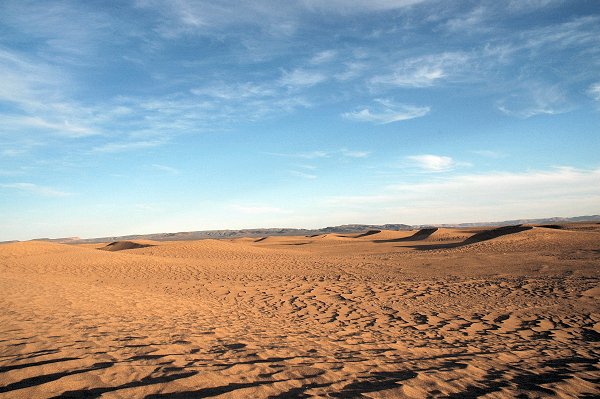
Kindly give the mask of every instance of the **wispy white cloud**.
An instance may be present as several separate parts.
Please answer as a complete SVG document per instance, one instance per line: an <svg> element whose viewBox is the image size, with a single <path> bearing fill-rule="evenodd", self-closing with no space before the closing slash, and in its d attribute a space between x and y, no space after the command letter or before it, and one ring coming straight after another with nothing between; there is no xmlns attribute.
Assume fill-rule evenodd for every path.
<svg viewBox="0 0 600 399"><path fill-rule="evenodd" d="M3 157L16 157L23 154L27 152L27 149L23 148L8 148L6 149L0 150L0 156Z"/></svg>
<svg viewBox="0 0 600 399"><path fill-rule="evenodd" d="M368 12L376 12L400 9L416 5L425 1L426 0L374 0L370 1L352 0L302 0L301 3L311 10L327 11L328 12L344 14L350 14Z"/></svg>
<svg viewBox="0 0 600 399"><path fill-rule="evenodd" d="M280 84L283 86L292 88L303 87L308 87L313 86L326 80L328 78L322 73L317 71L313 71L304 69L295 69L291 71L284 71L280 80Z"/></svg>
<svg viewBox="0 0 600 399"><path fill-rule="evenodd" d="M104 153L110 153L130 151L135 150L146 149L159 146L164 144L166 142L163 140L152 140L148 141L141 141L119 142L113 142L104 144L93 148L91 152Z"/></svg>
<svg viewBox="0 0 600 399"><path fill-rule="evenodd" d="M306 170L313 171L317 169L317 166L309 164L294 164L293 166L296 168L298 168Z"/></svg>
<svg viewBox="0 0 600 399"><path fill-rule="evenodd" d="M0 73L4 78L3 83L0 87L0 100L12 106L0 113L0 122L5 130L19 132L23 137L29 132L43 133L72 138L80 138L100 134L97 111L77 104L69 100L67 94L73 92L73 84L69 79L66 73L59 68L48 64L30 55L25 55L15 51L0 48Z"/></svg>
<svg viewBox="0 0 600 399"><path fill-rule="evenodd" d="M111 38L121 38L133 28L115 24L113 19L102 10L97 8L91 10L86 3L77 3L60 1L44 4L26 1L7 1L0 4L0 12L3 16L3 23L36 39L43 42L44 46L39 50L44 57L59 60L63 63L80 64L90 61L90 57L98 51L102 43L111 41Z"/></svg>
<svg viewBox="0 0 600 399"><path fill-rule="evenodd" d="M396 184L387 187L395 192L411 193L408 195L420 195L424 194L431 195L438 194L453 197L469 195L474 199L486 199L491 201L495 198L501 198L508 200L515 198L527 199L557 196L568 198L573 195L582 195L587 194L600 195L600 173L600 169L585 170L568 167L557 167L553 169L542 171L531 171L518 173L512 172L497 172L456 176L430 182L411 184ZM448 197L439 197L444 199Z"/></svg>
<svg viewBox="0 0 600 399"><path fill-rule="evenodd" d="M448 156L444 156L429 154L423 154L421 155L415 155L406 157L409 163L413 164L417 167L430 172L442 172L451 170L462 164L456 161L452 158Z"/></svg>
<svg viewBox="0 0 600 399"><path fill-rule="evenodd" d="M153 170L164 172L170 174L175 175L180 173L180 170L176 168L170 166L159 164L152 164L151 166Z"/></svg>
<svg viewBox="0 0 600 399"><path fill-rule="evenodd" d="M309 180L317 179L318 177L316 174L303 172L301 171L294 170L290 170L289 173L294 176L306 179L311 179Z"/></svg>
<svg viewBox="0 0 600 399"><path fill-rule="evenodd" d="M294 77L285 75L281 79L256 82L246 82L242 83L232 82L211 82L201 86L197 86L190 91L193 95L192 99L181 98L169 101L174 105L187 109L186 113L194 119L201 125L206 121L210 121L213 128L217 124L226 124L239 121L251 121L276 115L286 114L299 109L312 107L312 103L301 93L302 89L310 87L311 79L318 79L308 73L303 77L298 74ZM198 103L197 98L202 98L204 102ZM160 104L169 100L157 100Z"/></svg>
<svg viewBox="0 0 600 399"><path fill-rule="evenodd" d="M595 101L600 101L600 82L597 82L589 86L588 93Z"/></svg>
<svg viewBox="0 0 600 399"><path fill-rule="evenodd" d="M564 3L564 0L510 0L508 6L509 10L516 12L526 12L535 11L542 8L559 4Z"/></svg>
<svg viewBox="0 0 600 399"><path fill-rule="evenodd" d="M297 158L309 160L332 158L337 157L360 158L364 158L368 157L371 153L370 151L358 150L353 150L345 148L340 148L342 149L329 151L323 150L318 150L301 152L291 153L280 153L268 152L264 154L273 156L289 158Z"/></svg>
<svg viewBox="0 0 600 399"><path fill-rule="evenodd" d="M524 82L521 88L510 95L498 101L496 105L499 110L507 115L514 116L521 118L527 118L538 115L544 114L551 115L563 113L570 111L572 107L564 91L557 85L549 85L541 83L528 82Z"/></svg>
<svg viewBox="0 0 600 399"><path fill-rule="evenodd" d="M343 69L340 71L334 73L333 76L336 79L340 81L347 81L361 77L368 69L368 63L359 61L353 60L351 61L343 62Z"/></svg>
<svg viewBox="0 0 600 399"><path fill-rule="evenodd" d="M313 151L304 152L288 153L282 153L266 152L265 154L273 156L290 158L313 159L326 158L330 156L329 152L321 150L315 150Z"/></svg>
<svg viewBox="0 0 600 399"><path fill-rule="evenodd" d="M0 47L0 73L3 77L3 83L0 87L0 100L16 105L22 109L27 110L36 110L43 109L48 102L54 102L59 100L59 86L67 88L68 84L58 68L19 52Z"/></svg>
<svg viewBox="0 0 600 399"><path fill-rule="evenodd" d="M14 123L29 127L43 129L55 132L61 135L69 137L83 137L100 134L97 131L87 126L80 125L66 120L62 121L62 123L49 121L39 117L32 117L26 116L15 120Z"/></svg>
<svg viewBox="0 0 600 399"><path fill-rule="evenodd" d="M46 197L63 197L68 196L73 194L71 193L61 191L51 187L39 185L31 183L21 182L16 183L12 183L0 184L0 188L12 189Z"/></svg>
<svg viewBox="0 0 600 399"><path fill-rule="evenodd" d="M348 119L364 122L370 122L380 124L385 124L422 117L429 113L431 109L427 106L419 106L404 104L394 103L388 100L378 99L373 107L366 107L350 112L342 114L342 116Z"/></svg>
<svg viewBox="0 0 600 399"><path fill-rule="evenodd" d="M267 153L265 154L284 158L299 159L315 162L346 162L350 159L356 160L366 158L372 153L370 151L352 150L345 148L340 148L342 149L329 151L321 150L317 150L305 152L289 153ZM295 165L290 165L296 169L288 170L289 174L295 177L311 180L319 178L316 172L317 166L310 164L293 164Z"/></svg>
<svg viewBox="0 0 600 399"><path fill-rule="evenodd" d="M481 5L457 17L451 18L446 22L444 27L452 31L467 31L470 33L480 32L482 30L487 30L491 28L482 23L487 20L488 14L488 9Z"/></svg>
<svg viewBox="0 0 600 399"><path fill-rule="evenodd" d="M255 98L272 97L278 94L275 87L264 84L260 84L252 82L237 83L229 84L225 82L216 83L202 87L198 87L191 90L194 95L211 97L219 99L229 100Z"/></svg>
<svg viewBox="0 0 600 399"><path fill-rule="evenodd" d="M329 49L331 50L326 50L319 52L312 57L309 62L311 64L317 65L330 62L334 60L337 56L338 55L338 51L337 50L333 50Z"/></svg>
<svg viewBox="0 0 600 399"><path fill-rule="evenodd" d="M430 87L445 79L453 78L456 79L461 71L465 71L469 69L468 63L471 58L466 53L458 52L444 52L446 53L428 55L405 59L397 63L392 64L390 73L377 75L370 79L371 85L388 85L404 87Z"/></svg>
<svg viewBox="0 0 600 399"><path fill-rule="evenodd" d="M598 39L600 16L596 15L588 15L573 19L563 23L547 25L516 33L517 37L512 39L515 41L515 46L531 51L540 52L549 50L555 52L564 49L586 49L585 53L588 53L588 46L598 44Z"/></svg>
<svg viewBox="0 0 600 399"><path fill-rule="evenodd" d="M345 149L345 148L340 150L340 152L343 156L351 158L364 158L368 157L371 153L370 151L361 151Z"/></svg>
<svg viewBox="0 0 600 399"><path fill-rule="evenodd" d="M13 176L17 176L25 174L23 173L25 172L21 169L10 170L4 169L0 169L0 176L4 176L6 177Z"/></svg>
<svg viewBox="0 0 600 399"><path fill-rule="evenodd" d="M175 0L167 2L156 0L137 0L136 4L138 7L154 11L161 16L160 22L155 29L162 36L169 39L174 39L182 35L196 34L203 35L217 32L223 36L231 34L235 27L258 27L263 34L274 36L286 36L294 33L298 24L300 10L295 4L291 4L287 7L273 7L271 2L265 1L255 1L251 2L239 1L231 2L226 6L213 1L195 1Z"/></svg>
<svg viewBox="0 0 600 399"><path fill-rule="evenodd" d="M225 129L233 122L251 121L312 106L300 91L321 79L319 74L298 69L283 74L282 80L275 78L260 83L250 82L209 82L205 85L197 85L186 93L178 90L156 93L150 96L117 96L96 101L91 105L83 105L73 99L82 88L78 87L64 68L50 65L30 53L25 55L13 50L0 47L0 74L5 78L0 86L0 100L9 104L15 110L0 112L0 121L5 131L21 133L21 137L39 135L40 133L77 139L95 135L103 136L116 141L117 136L122 137L121 131L129 132L130 140L125 143L115 143L96 146L93 152L112 152L147 148L159 144L153 137L178 135ZM137 140L132 132L144 131L146 139ZM173 84L171 80L165 84Z"/></svg>
<svg viewBox="0 0 600 399"><path fill-rule="evenodd" d="M227 7L217 2L200 0L192 2L180 0L166 2L158 0L137 0L136 6L156 11L161 17L161 22L156 29L163 37L174 38L184 34L206 34L210 32L219 32L223 35L231 34L232 27L247 26L258 28L263 34L267 34L273 37L293 35L304 21L309 20L316 14L347 15L370 13L406 8L420 3L425 0L375 0L366 2L358 0L304 0L286 3L286 7L274 7L273 2L268 0L242 1L229 2Z"/></svg>

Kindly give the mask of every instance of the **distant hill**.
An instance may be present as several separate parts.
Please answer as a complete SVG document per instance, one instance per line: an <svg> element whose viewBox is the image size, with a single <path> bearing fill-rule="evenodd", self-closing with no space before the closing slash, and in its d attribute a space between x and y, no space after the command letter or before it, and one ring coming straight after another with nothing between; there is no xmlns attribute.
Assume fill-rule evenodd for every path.
<svg viewBox="0 0 600 399"><path fill-rule="evenodd" d="M413 226L402 224L368 225L358 224L350 224L348 225L334 226L316 229L276 228L265 228L230 230L213 230L186 232L168 233L162 233L139 235L131 235L115 237L107 237L73 240L69 239L63 242L72 243L94 243L114 241L131 240L174 241L184 240L213 239L227 239L245 237L286 236L316 235L334 233L343 234L360 232L368 230L410 230Z"/></svg>
<svg viewBox="0 0 600 399"><path fill-rule="evenodd" d="M585 222L600 222L600 215L590 215L590 216L564 217L556 217L536 219L522 219L497 222L482 222L470 223L417 225L395 224L372 225L362 224L350 224L314 229L280 228L265 228L230 230L210 230L172 233L162 233L81 239L77 237L59 238L55 239L45 238L37 239L39 240L66 243L95 243L146 239L144 240L165 241L196 240L203 239L227 239L245 237L288 236L314 235L335 233L336 234L362 233L375 230L404 230L419 229L427 227L448 227L461 228L484 226L502 226L522 224L551 224Z"/></svg>
<svg viewBox="0 0 600 399"><path fill-rule="evenodd" d="M415 228L419 228L428 226L439 227L447 227L462 228L484 226L503 226L523 224L553 224L566 223L589 222L600 222L600 215L592 215L588 216L566 217L557 217L534 219L519 219L496 222L482 222L470 223L448 224L436 224L432 225L412 226Z"/></svg>

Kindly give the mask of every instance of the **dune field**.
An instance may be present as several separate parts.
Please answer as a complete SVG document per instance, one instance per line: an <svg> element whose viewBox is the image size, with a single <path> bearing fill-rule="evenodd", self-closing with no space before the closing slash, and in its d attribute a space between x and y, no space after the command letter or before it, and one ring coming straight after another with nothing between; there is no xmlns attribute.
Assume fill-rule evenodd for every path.
<svg viewBox="0 0 600 399"><path fill-rule="evenodd" d="M535 398L539 397L580 398L600 397L600 312L600 224L584 223L558 226L454 229L445 228L414 231L371 231L360 234L161 242L145 241L73 245L36 241L1 244L0 254L0 398L329 398Z"/></svg>

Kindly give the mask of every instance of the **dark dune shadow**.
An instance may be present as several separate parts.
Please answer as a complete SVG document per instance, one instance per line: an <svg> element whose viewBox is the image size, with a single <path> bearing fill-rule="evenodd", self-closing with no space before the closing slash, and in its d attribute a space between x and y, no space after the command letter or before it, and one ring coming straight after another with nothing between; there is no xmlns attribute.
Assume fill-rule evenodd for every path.
<svg viewBox="0 0 600 399"><path fill-rule="evenodd" d="M323 383L312 382L312 383L305 384L300 387L291 388L289 390L276 395L269 396L269 399L295 399L308 398L313 396L305 393L308 389L322 388L327 387L332 385L333 383L329 382Z"/></svg>
<svg viewBox="0 0 600 399"><path fill-rule="evenodd" d="M524 231L532 229L532 226L513 225L515 226L503 226L495 229L487 230L477 233L461 242L457 243L411 246L417 250L426 250L443 249L456 248L485 241L494 239L505 235L518 233Z"/></svg>
<svg viewBox="0 0 600 399"><path fill-rule="evenodd" d="M583 330L582 328L582 337L584 341L589 342L600 342L600 334L596 332L597 331L588 328L584 328Z"/></svg>
<svg viewBox="0 0 600 399"><path fill-rule="evenodd" d="M103 362L101 363L96 363L88 368L54 373L27 378L7 385L0 388L0 393L9 392L14 390L32 387L54 381L67 376L79 374L107 368L111 367L115 362Z"/></svg>
<svg viewBox="0 0 600 399"><path fill-rule="evenodd" d="M126 360L130 361L134 361L149 360L153 360L160 359L169 355L155 355L147 354L145 355L136 355L131 357Z"/></svg>
<svg viewBox="0 0 600 399"><path fill-rule="evenodd" d="M107 251L118 251L141 248L150 247L153 245L145 244L141 244L130 241L117 241L109 244L104 247L97 249Z"/></svg>
<svg viewBox="0 0 600 399"><path fill-rule="evenodd" d="M512 226L504 226L497 228L489 230L484 231L476 234L468 238L463 242L466 244L470 244L493 239L505 235L517 233L524 231L530 230L534 227L529 226L517 225Z"/></svg>
<svg viewBox="0 0 600 399"><path fill-rule="evenodd" d="M353 238L360 238L372 235L377 234L381 232L381 230L370 230L366 232L358 235Z"/></svg>
<svg viewBox="0 0 600 399"><path fill-rule="evenodd" d="M541 392L545 394L554 396L556 393L552 390L542 386L544 384L557 383L574 377L568 373L564 373L557 370L536 374L528 372L518 375L511 380L517 384L517 388L523 390Z"/></svg>
<svg viewBox="0 0 600 399"><path fill-rule="evenodd" d="M447 398L452 399L474 399L492 393L501 391L505 387L509 386L510 384L504 377L504 372L493 371L488 373L482 378L484 386L478 386L470 385L466 386L464 391L448 395Z"/></svg>
<svg viewBox="0 0 600 399"><path fill-rule="evenodd" d="M129 341L137 339L142 339L149 338L146 336L124 336L126 337L115 338L115 341Z"/></svg>
<svg viewBox="0 0 600 399"><path fill-rule="evenodd" d="M52 350L42 350L29 353L21 355L18 360L30 359L32 358L49 355L50 354L54 354L59 353L59 350L55 349L50 349Z"/></svg>
<svg viewBox="0 0 600 399"><path fill-rule="evenodd" d="M86 389L69 391L64 392L60 395L56 396L50 399L93 399L101 397L105 393L116 391L122 389L132 388L158 384L168 383L176 380L190 377L197 374L197 370L175 374L153 377L149 376L145 377L138 381L134 381L113 387L103 387ZM173 368L180 370L183 368Z"/></svg>
<svg viewBox="0 0 600 399"><path fill-rule="evenodd" d="M401 242L417 241L424 240L430 236L439 229L437 228L426 228L418 231L411 236L402 238L391 239L383 240L375 240L372 242L378 243Z"/></svg>
<svg viewBox="0 0 600 399"><path fill-rule="evenodd" d="M269 237L263 237L259 238L253 241L256 242L260 242L265 240Z"/></svg>
<svg viewBox="0 0 600 399"><path fill-rule="evenodd" d="M78 360L81 358L71 357L63 357L65 358L52 359L41 361L22 364L7 366L0 367L0 373L6 372L12 370L14 370L42 365L55 363L74 360Z"/></svg>
<svg viewBox="0 0 600 399"><path fill-rule="evenodd" d="M591 372L596 370L595 364L597 359L584 358L582 357L570 357L559 359L551 359L542 364L540 368L552 368L552 370L541 373L534 373L529 371L521 370L520 373L511 379L508 379L504 372L498 371L493 371L488 373L480 379L482 386L476 386L470 385L466 387L464 391L449 395L447 398L457 399L466 398L477 398L491 393L498 392L512 384L516 384L518 390L538 392L548 395L555 396L556 392L542 385L560 382L569 379L573 378L572 373L576 370L584 369Z"/></svg>
<svg viewBox="0 0 600 399"><path fill-rule="evenodd" d="M266 381L258 381L246 383L231 383L227 385L214 387L205 388L193 391L185 391L170 393L163 393L147 395L144 399L191 399L213 397L241 389L253 387L257 387L262 385L288 381L289 380L268 380Z"/></svg>
<svg viewBox="0 0 600 399"><path fill-rule="evenodd" d="M588 371L593 371L596 369L595 364L597 363L597 359L587 358L579 356L572 356L572 357L553 359L547 361L543 363L543 367L550 367L559 371L560 372L565 373L569 371L569 369L567 366L574 364L585 365L591 366L583 368Z"/></svg>
<svg viewBox="0 0 600 399"><path fill-rule="evenodd" d="M553 229L562 229L565 227L558 225L549 224L545 225L540 225L535 227L537 227Z"/></svg>
<svg viewBox="0 0 600 399"><path fill-rule="evenodd" d="M293 243L283 244L281 245L292 246L298 246L310 244L309 242L304 242L300 243Z"/></svg>
<svg viewBox="0 0 600 399"><path fill-rule="evenodd" d="M241 343L231 343L233 344L228 344L222 345L226 348L232 350L237 350L245 348L248 345Z"/></svg>
<svg viewBox="0 0 600 399"><path fill-rule="evenodd" d="M395 372L375 372L362 379L353 382L345 386L338 392L331 394L330 397L343 398L355 398L364 397L363 394L375 392L400 387L399 382L417 377L417 373L413 371L399 371Z"/></svg>
<svg viewBox="0 0 600 399"><path fill-rule="evenodd" d="M241 361L233 363L211 363L211 366L216 367L225 367L221 371L234 367L234 366L248 364L252 365L266 363L277 363L289 360L295 359L295 357L271 357L266 359L256 359L245 361Z"/></svg>

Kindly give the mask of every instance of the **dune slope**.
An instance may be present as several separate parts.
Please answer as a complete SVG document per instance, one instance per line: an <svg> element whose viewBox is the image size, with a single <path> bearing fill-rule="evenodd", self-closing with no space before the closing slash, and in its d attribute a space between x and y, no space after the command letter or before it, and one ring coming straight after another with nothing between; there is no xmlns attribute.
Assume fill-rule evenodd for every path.
<svg viewBox="0 0 600 399"><path fill-rule="evenodd" d="M593 397L598 395L600 340L600 275L600 228L585 229L535 228L511 231L442 229L422 232L371 232L355 238L301 237L165 242L121 244L123 251L98 251L104 244L93 247L41 242L11 243L0 247L0 398L194 398L217 397L296 398L317 397L341 398L510 397Z"/></svg>

